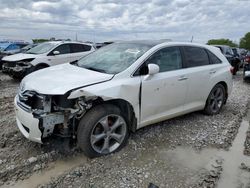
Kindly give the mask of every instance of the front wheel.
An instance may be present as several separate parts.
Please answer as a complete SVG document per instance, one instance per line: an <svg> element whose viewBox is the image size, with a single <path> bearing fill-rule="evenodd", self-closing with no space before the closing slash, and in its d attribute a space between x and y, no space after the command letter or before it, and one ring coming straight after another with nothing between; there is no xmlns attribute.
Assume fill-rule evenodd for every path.
<svg viewBox="0 0 250 188"><path fill-rule="evenodd" d="M226 97L226 92L225 87L221 84L217 84L212 90L210 93L206 102L206 105L204 109L204 112L209 115L214 115L219 113L225 101Z"/></svg>
<svg viewBox="0 0 250 188"><path fill-rule="evenodd" d="M78 146L81 148L85 155L91 158L109 154L117 151L125 146L128 136L128 128L126 120L122 115L120 109L114 105L108 104L103 104L92 108L91 110L84 115L79 124L77 134L77 138Z"/></svg>

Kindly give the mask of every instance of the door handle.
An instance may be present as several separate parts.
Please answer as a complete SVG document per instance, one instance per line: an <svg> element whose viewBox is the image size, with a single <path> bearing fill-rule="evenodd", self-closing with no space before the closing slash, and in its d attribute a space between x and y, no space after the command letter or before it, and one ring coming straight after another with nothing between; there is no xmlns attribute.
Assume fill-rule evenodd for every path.
<svg viewBox="0 0 250 188"><path fill-rule="evenodd" d="M179 81L187 80L188 78L184 76L182 76L178 78L178 82Z"/></svg>
<svg viewBox="0 0 250 188"><path fill-rule="evenodd" d="M216 70L210 70L210 72L208 73L212 74L216 73Z"/></svg>

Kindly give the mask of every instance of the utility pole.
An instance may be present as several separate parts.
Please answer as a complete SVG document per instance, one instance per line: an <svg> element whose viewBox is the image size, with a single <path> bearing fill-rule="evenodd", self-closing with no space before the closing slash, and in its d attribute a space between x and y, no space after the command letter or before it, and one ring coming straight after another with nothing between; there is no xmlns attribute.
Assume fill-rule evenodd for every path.
<svg viewBox="0 0 250 188"><path fill-rule="evenodd" d="M191 42L192 44L193 41L193 37L192 35Z"/></svg>

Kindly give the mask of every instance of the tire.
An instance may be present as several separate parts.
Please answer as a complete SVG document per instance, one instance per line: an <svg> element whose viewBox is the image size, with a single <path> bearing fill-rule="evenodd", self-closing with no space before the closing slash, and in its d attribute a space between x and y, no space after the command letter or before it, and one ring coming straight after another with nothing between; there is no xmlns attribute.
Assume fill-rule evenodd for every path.
<svg viewBox="0 0 250 188"><path fill-rule="evenodd" d="M13 76L11 76L14 81L16 81L21 82L22 78L23 77L18 77L11 75Z"/></svg>
<svg viewBox="0 0 250 188"><path fill-rule="evenodd" d="M120 109L117 106L109 104L103 104L94 107L87 112L80 121L78 126L77 135L77 143L78 145L85 155L91 158L97 157L109 154L118 151L125 146L128 138L128 127L127 121L121 113Z"/></svg>
<svg viewBox="0 0 250 188"><path fill-rule="evenodd" d="M221 110L224 104L225 104L226 96L226 91L225 87L221 84L218 84L214 86L214 87L211 91L207 99L205 108L204 109L204 113L208 115L214 115L218 114Z"/></svg>
<svg viewBox="0 0 250 188"><path fill-rule="evenodd" d="M27 69L23 77L28 75L29 74L34 72L48 67L48 66L41 64L39 65L37 65L29 69Z"/></svg>
<svg viewBox="0 0 250 188"><path fill-rule="evenodd" d="M39 70L43 69L48 67L49 66L43 65L39 64L41 65L36 65L34 68L33 72Z"/></svg>

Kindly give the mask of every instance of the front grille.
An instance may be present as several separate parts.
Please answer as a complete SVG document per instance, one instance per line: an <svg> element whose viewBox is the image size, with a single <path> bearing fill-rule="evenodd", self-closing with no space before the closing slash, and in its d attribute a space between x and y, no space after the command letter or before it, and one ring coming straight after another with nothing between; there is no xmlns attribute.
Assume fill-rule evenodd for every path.
<svg viewBox="0 0 250 188"><path fill-rule="evenodd" d="M43 96L37 94L37 93L31 91L27 91L23 93L19 93L18 97L19 99L19 104L26 110L36 109L43 110L43 98L44 100Z"/></svg>
<svg viewBox="0 0 250 188"><path fill-rule="evenodd" d="M16 61L6 61L2 60L1 62L3 66L4 65L6 67L15 67L17 63Z"/></svg>

